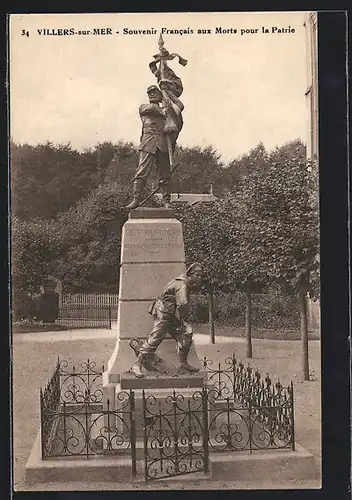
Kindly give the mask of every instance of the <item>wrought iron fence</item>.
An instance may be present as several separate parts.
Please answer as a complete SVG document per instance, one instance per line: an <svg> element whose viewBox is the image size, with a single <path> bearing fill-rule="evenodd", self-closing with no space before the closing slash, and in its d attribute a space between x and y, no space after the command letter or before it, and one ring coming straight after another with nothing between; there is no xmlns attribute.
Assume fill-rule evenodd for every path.
<svg viewBox="0 0 352 500"><path fill-rule="evenodd" d="M59 309L59 314L56 322L60 325L75 328L111 328L112 316L112 310L110 306L97 306L75 305L61 305Z"/></svg>
<svg viewBox="0 0 352 500"><path fill-rule="evenodd" d="M183 394L173 391L166 397L157 396L147 390L142 392L142 399L136 400L133 390L118 392L113 403L103 397L102 376L104 369L98 370L95 363L89 360L68 369L68 362L58 360L53 376L40 395L42 458L106 456L129 456L132 461L132 477L136 474L137 453L143 453L145 476L146 480L208 470L208 452L250 451L266 449L295 449L293 385L285 387L279 382L272 384L268 375L263 379L258 371L237 361L234 355L225 359L224 364L214 365L211 360L203 358L203 364L207 374L202 390L188 391Z"/></svg>
<svg viewBox="0 0 352 500"><path fill-rule="evenodd" d="M208 390L209 434L209 444L213 450L248 450L273 448L278 449L290 448L295 450L293 383L284 388L280 381L273 384L268 374L263 378L258 370L253 370L250 366L246 367L233 355L225 359L224 366L220 363L214 367L211 359L203 358L203 365L208 375L207 385Z"/></svg>
<svg viewBox="0 0 352 500"><path fill-rule="evenodd" d="M69 371L67 361L58 361L55 371L50 381L40 394L42 458L73 457L88 457L96 455L102 455L106 456L127 454L133 457L135 433L133 416L134 406L134 396L133 391L128 392L122 391L118 394L118 407L112 407L109 400L103 403L102 375L104 368L97 370L94 362L88 360L80 364L77 369L74 365Z"/></svg>
<svg viewBox="0 0 352 500"><path fill-rule="evenodd" d="M153 395L147 395L143 390L144 451L145 480L150 480L198 472L208 472L208 450L207 395L206 390L202 391L195 391L192 395L187 397L175 391L165 398L157 398Z"/></svg>
<svg viewBox="0 0 352 500"><path fill-rule="evenodd" d="M45 443L50 442L55 428L52 421L49 417L50 413L54 413L59 411L60 403L60 363L59 359L52 377L43 390L40 390L40 408L41 430L42 459L45 455Z"/></svg>

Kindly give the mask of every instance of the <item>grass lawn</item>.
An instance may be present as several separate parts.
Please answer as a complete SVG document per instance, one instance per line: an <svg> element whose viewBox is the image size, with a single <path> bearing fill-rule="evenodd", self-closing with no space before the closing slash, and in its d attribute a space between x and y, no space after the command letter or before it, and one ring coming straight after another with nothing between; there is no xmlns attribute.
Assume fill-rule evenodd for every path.
<svg viewBox="0 0 352 500"><path fill-rule="evenodd" d="M13 419L14 487L16 491L28 489L24 480L25 466L39 427L39 389L45 385L52 373L58 356L71 362L77 363L88 358L96 362L98 366L107 363L116 342L113 338L51 341L23 341L20 335L15 335L13 345ZM200 357L205 355L215 362L220 361L234 351L238 360L247 361L264 375L268 372L274 382L279 378L284 385L293 380L295 395L295 423L296 441L314 455L316 461L317 479L312 486L306 485L305 487L319 487L321 456L320 427L321 423L320 408L320 341L309 342L311 380L302 382L300 374L301 347L299 342L291 341L253 339L253 357L250 361L245 358L245 345L240 342L219 343L214 345L198 345L197 350ZM45 485L31 487L32 490L47 489L61 489L72 490L76 488L85 489L121 489L120 485L87 483L79 485L71 484L55 486ZM231 483L227 482L223 487L231 488ZM216 334L220 335L223 333L219 327ZM159 488L166 489L165 483ZM208 489L216 486L208 484ZM184 483L182 487L175 489L184 489Z"/></svg>

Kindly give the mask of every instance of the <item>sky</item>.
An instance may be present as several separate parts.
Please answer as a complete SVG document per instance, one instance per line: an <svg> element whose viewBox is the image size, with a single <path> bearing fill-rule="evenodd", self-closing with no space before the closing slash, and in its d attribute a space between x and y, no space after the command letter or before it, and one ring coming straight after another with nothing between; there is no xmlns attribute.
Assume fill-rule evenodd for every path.
<svg viewBox="0 0 352 500"><path fill-rule="evenodd" d="M180 66L175 58L169 65L183 81L184 90L181 99L184 104L184 126L177 143L186 147L212 145L226 162L247 152L261 141L268 150L297 138L307 140L308 114L305 93L307 86L306 44L304 23L306 12L260 13L227 13L81 14L18 14L10 16L10 136L15 142L34 144L50 141L62 144L71 143L72 147L79 150L107 141L131 141L138 144L141 128L138 110L140 104L147 102L146 88L156 81L148 65L157 51L160 29L194 31L188 34L164 33L165 47L171 52L176 52L189 61L186 66ZM113 35L39 35L38 30L52 30L61 28L75 31L111 28ZM130 30L155 29L155 34L123 34L124 27ZM214 33L217 28L237 30L237 33ZM198 34L198 29L211 30L210 34ZM240 32L258 29L257 33ZM283 27L287 33L278 33ZM263 33L263 26L270 33Z"/></svg>

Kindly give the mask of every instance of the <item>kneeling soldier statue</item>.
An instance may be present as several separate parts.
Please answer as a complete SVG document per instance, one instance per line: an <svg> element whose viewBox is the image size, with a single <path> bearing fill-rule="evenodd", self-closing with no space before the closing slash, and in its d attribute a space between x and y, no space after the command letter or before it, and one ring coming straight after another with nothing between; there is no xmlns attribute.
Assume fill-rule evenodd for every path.
<svg viewBox="0 0 352 500"><path fill-rule="evenodd" d="M152 331L142 345L137 347L132 346L135 339L131 339L130 345L135 351L138 357L136 363L132 366L131 370L134 375L139 378L143 377L142 368L158 370L157 366L162 360L156 356L156 350L168 333L176 340L180 371L194 372L198 372L199 369L188 364L187 357L192 344L193 331L191 325L188 321L189 315L189 306L190 294L198 292L202 286L204 270L202 265L198 263L193 263L186 271L186 273L177 277L167 284L162 293L154 302L151 307L149 313L153 315L154 323Z"/></svg>

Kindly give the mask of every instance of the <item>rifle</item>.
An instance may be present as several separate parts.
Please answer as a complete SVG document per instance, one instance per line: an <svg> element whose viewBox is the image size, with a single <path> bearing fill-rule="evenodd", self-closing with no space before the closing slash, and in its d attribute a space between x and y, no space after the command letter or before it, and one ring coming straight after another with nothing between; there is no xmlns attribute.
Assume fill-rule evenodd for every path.
<svg viewBox="0 0 352 500"><path fill-rule="evenodd" d="M157 185L152 191L144 200L140 202L139 206L141 206L149 200L158 190L161 185L166 182L169 181L173 173L173 172L177 170L180 164L178 163L175 163L170 171L170 175L167 178L163 180L159 180Z"/></svg>

